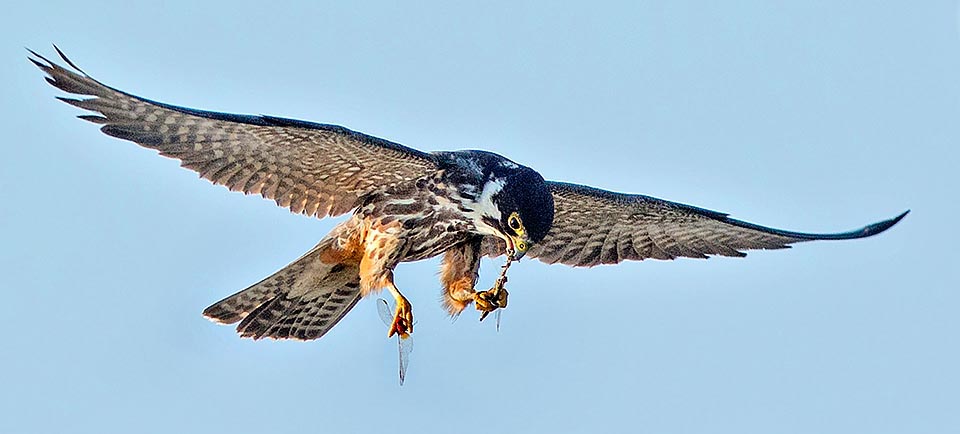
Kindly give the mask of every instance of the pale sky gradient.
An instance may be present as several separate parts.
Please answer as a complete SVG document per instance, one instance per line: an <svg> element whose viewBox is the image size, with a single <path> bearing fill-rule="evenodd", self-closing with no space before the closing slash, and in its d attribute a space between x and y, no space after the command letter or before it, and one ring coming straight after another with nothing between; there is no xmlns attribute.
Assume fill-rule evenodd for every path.
<svg viewBox="0 0 960 434"><path fill-rule="evenodd" d="M403 433L620 432L687 433L960 433L960 284L955 259L960 127L960 38L957 2L794 1L688 2L675 0L570 4L555 2L363 2L155 2L146 6L94 1L10 2L0 17L3 139L0 222L0 324L6 332L0 363L0 433L139 433L246 432ZM59 94L26 59L25 45L50 56L55 42L89 73L109 85L149 98L202 109L275 115L334 123L425 150L479 148L498 152L555 179L650 195L726 212L748 221L799 231L843 231L914 210L891 231L865 241L806 243L788 251L754 252L744 259L654 261L578 270L526 260L510 270L511 299L500 333L470 311L453 324L438 306L437 259L398 267L398 283L414 304L418 330L406 385L397 387L395 344L387 339L372 299L363 302L320 342L252 342L200 317L203 307L268 275L312 247L339 219L319 220L296 216L264 200L215 187L154 152L102 135L94 125L72 118L80 111L52 99ZM486 262L480 286L490 286L501 263Z"/></svg>

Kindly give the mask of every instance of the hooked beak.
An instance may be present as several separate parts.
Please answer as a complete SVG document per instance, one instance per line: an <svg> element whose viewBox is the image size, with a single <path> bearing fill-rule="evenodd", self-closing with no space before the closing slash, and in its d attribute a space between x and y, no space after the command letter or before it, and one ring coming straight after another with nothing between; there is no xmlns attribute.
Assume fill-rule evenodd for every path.
<svg viewBox="0 0 960 434"><path fill-rule="evenodd" d="M530 242L527 236L523 235L524 236L507 236L506 239L507 247L506 254L511 261L518 261L525 255L530 246Z"/></svg>

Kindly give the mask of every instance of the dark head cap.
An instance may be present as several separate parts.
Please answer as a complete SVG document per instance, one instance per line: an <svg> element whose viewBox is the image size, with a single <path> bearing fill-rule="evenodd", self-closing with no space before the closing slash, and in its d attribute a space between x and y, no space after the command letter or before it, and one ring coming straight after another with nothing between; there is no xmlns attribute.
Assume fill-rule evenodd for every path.
<svg viewBox="0 0 960 434"><path fill-rule="evenodd" d="M501 213L500 223L503 231L509 235L514 235L518 222L528 238L533 244L541 241L552 226L554 215L554 200L549 188L541 175L532 169L519 165L505 174L503 187L499 193L492 198ZM510 219L515 215L519 217L519 222Z"/></svg>

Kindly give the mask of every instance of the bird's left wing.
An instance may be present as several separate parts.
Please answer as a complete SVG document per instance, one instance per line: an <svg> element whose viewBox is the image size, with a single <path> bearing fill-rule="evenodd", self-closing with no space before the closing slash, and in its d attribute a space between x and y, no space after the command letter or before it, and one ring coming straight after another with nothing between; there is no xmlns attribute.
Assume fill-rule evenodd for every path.
<svg viewBox="0 0 960 434"><path fill-rule="evenodd" d="M49 75L47 82L68 93L93 97L86 99L58 98L68 103L95 113L78 117L101 125L104 133L159 151L161 155L181 160L183 166L198 172L202 177L235 191L261 195L294 212L321 217L343 214L358 206L366 194L422 177L437 170L436 159L430 154L337 126L266 116L237 115L184 108L144 99L109 87L86 75L57 49L64 61L77 72L65 68L32 51L31 61Z"/></svg>
<svg viewBox="0 0 960 434"><path fill-rule="evenodd" d="M679 257L704 258L713 255L741 257L746 255L741 250L787 248L792 243L815 240L837 240L863 238L883 232L904 217L908 213L849 232L826 234L792 232L762 226L730 218L727 214L641 195L618 193L581 185L557 182L547 182L555 200L555 216L552 228L541 242L532 246L526 255L548 263L560 263L573 266L592 266L600 264L615 264L625 260L672 259ZM502 241L492 237L485 237L484 252L489 255L502 255Z"/></svg>

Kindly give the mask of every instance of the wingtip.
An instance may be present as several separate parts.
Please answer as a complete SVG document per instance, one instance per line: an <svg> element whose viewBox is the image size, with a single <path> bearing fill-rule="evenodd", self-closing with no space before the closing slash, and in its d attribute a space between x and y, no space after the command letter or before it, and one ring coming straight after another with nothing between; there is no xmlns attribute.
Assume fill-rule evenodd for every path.
<svg viewBox="0 0 960 434"><path fill-rule="evenodd" d="M28 47L24 47L32 57L27 56L30 61L42 69L48 69L57 67L56 64L46 57L33 50ZM67 57L63 51L55 44L51 44L59 57L69 66L81 74L85 76L89 77L86 73ZM47 64L41 63L41 61L46 63Z"/></svg>
<svg viewBox="0 0 960 434"><path fill-rule="evenodd" d="M47 58L35 51L27 47L24 47L26 51L30 54L27 58L29 61L38 67L43 70L49 70L51 62Z"/></svg>
<svg viewBox="0 0 960 434"><path fill-rule="evenodd" d="M864 228L863 233L863 237L875 235L883 232L895 225L902 220L905 216L909 214L911 210L908 209L902 213L895 217L890 219L875 223Z"/></svg>
<svg viewBox="0 0 960 434"><path fill-rule="evenodd" d="M40 54L28 47L24 47L25 50L33 56L38 58L42 58L42 56Z"/></svg>
<svg viewBox="0 0 960 434"><path fill-rule="evenodd" d="M52 44L53 48L65 63L66 63L75 70L87 77L87 74L67 57L63 51L55 44Z"/></svg>

